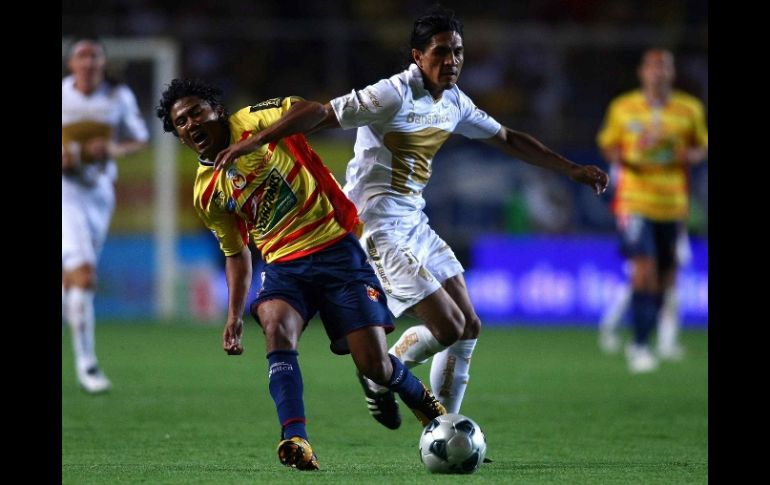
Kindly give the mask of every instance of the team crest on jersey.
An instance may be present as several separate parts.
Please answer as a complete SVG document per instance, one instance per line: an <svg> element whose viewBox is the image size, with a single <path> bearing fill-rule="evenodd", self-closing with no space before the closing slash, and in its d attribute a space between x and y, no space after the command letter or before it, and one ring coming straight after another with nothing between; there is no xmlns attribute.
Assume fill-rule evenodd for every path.
<svg viewBox="0 0 770 485"><path fill-rule="evenodd" d="M379 291L367 284L365 286L367 290L367 297L374 302L378 302L380 294Z"/></svg>
<svg viewBox="0 0 770 485"><path fill-rule="evenodd" d="M230 180L232 185L237 189L242 189L246 184L246 177L238 171L234 166L228 169L226 174L228 179Z"/></svg>

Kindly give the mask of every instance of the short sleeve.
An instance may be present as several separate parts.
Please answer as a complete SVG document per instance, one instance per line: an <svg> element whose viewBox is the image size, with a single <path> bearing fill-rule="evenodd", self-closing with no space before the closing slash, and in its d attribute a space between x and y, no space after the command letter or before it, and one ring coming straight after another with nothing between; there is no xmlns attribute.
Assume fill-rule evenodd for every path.
<svg viewBox="0 0 770 485"><path fill-rule="evenodd" d="M485 112L476 106L468 96L460 91L460 106L461 118L454 132L472 139L487 139L496 135L501 128L501 124Z"/></svg>
<svg viewBox="0 0 770 485"><path fill-rule="evenodd" d="M345 95L332 99L330 103L342 128L346 129L364 126L377 122L388 121L397 113L401 106L403 101L402 95L390 79L385 79L359 90L354 90Z"/></svg>

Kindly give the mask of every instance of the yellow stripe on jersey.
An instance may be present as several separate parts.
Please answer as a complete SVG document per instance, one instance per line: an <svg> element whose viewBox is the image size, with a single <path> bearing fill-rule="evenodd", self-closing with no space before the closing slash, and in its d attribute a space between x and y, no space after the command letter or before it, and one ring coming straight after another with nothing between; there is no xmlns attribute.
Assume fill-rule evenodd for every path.
<svg viewBox="0 0 770 485"><path fill-rule="evenodd" d="M680 156L688 147L707 146L708 138L703 107L699 100L682 92L674 91L665 106L658 108L651 107L639 89L617 97L609 106L602 128L597 136L597 143L602 148L620 147L622 161L629 166L622 167L613 207L617 214L636 213L654 220L665 221L680 220L686 218L688 210L688 183L686 169L681 166Z"/></svg>
<svg viewBox="0 0 770 485"><path fill-rule="evenodd" d="M404 194L418 194L423 191L410 189L408 183L410 179L422 186L426 184L432 172L430 162L451 133L438 128L427 128L412 132L389 132L384 137L384 144L392 155L392 176L391 185L394 190Z"/></svg>
<svg viewBox="0 0 770 485"><path fill-rule="evenodd" d="M272 151L266 145L249 154L236 159L229 168L217 176L212 166L200 165L196 179L194 193L196 209L206 225L219 239L221 249L225 255L232 255L241 251L246 243L243 236L248 234L268 263L291 259L295 253L310 254L347 233L329 214L333 214L332 204L309 171L292 157L282 141ZM241 109L230 117L231 141L238 141L275 123L298 97L273 99Z"/></svg>
<svg viewBox="0 0 770 485"><path fill-rule="evenodd" d="M81 161L86 163L95 161L89 157L82 148L85 143L96 138L104 138L108 140L112 139L113 128L110 124L106 123L88 120L90 121L81 121L62 125L62 145L68 150L73 142L79 144Z"/></svg>

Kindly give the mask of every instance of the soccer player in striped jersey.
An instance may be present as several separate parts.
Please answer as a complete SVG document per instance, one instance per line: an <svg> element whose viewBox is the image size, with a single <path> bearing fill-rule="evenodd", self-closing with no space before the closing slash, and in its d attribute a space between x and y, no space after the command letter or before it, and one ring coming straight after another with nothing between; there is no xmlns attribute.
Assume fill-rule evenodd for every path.
<svg viewBox="0 0 770 485"><path fill-rule="evenodd" d="M673 54L668 50L654 48L644 52L638 71L642 88L620 95L611 102L597 140L603 154L616 171L617 183L612 205L621 239L621 248L631 264L631 314L635 340L625 348L629 369L633 373L649 372L657 369L657 359L650 350L649 339L663 308L664 317L659 337L663 357L678 357L681 352L675 339L677 319L670 318L670 313L676 313L675 286L677 267L677 240L688 215L688 170L691 165L703 162L708 155L708 136L702 103L691 95L673 89L675 70Z"/></svg>
<svg viewBox="0 0 770 485"><path fill-rule="evenodd" d="M110 389L111 383L100 367L95 353L95 331L94 300L97 264L107 234L115 203L114 184L118 175L115 159L141 150L146 144L149 134L133 93L127 85L113 82L105 78L106 58L103 45L95 39L82 38L74 41L69 48L68 67L71 74L62 79L62 313L71 330L78 382L87 393L100 393ZM119 138L119 130L126 134Z"/></svg>
<svg viewBox="0 0 770 485"><path fill-rule="evenodd" d="M194 207L205 225L212 231L226 257L226 276L229 297L227 321L223 333L223 349L230 355L242 354L243 313L252 275L251 254L248 247L250 239L266 261L260 292L249 308L265 335L268 364L269 390L275 403L282 433L277 452L282 464L304 470L318 470L318 460L308 441L303 400L303 383L298 360L297 343L308 322L318 311L335 354L351 354L358 370L400 396L424 425L445 410L426 387L395 357L388 354L385 335L394 329L384 293L356 237L360 224L355 207L302 135L293 135L232 157L232 163L222 171L214 166L215 156L230 146L254 137L292 111L299 97L273 98L228 114L220 100L221 90L198 80L174 79L163 93L157 111L166 131L174 133L183 144L197 153L199 162L194 188Z"/></svg>
<svg viewBox="0 0 770 485"><path fill-rule="evenodd" d="M481 325L470 299L462 274L464 270L451 249L429 226L422 193L430 177L434 155L452 133L485 141L512 157L558 172L601 193L608 183L608 175L595 166L579 165L550 150L531 136L505 127L476 106L456 85L464 62L463 25L451 11L439 7L416 19L412 33L410 65L406 70L367 87L336 98L325 104L305 101L271 128L256 137L234 145L218 156L216 163L224 168L238 155L258 149L260 145L297 132L307 133L323 128L358 128L353 157L347 168L345 192L355 204L365 226L361 240L388 296L388 306L396 317L408 312L424 322L406 330L389 350L411 368L433 357L430 376L432 390L449 412L458 413L468 384L470 363ZM398 416L393 393L363 376L361 381L374 418L386 426L397 427Z"/></svg>

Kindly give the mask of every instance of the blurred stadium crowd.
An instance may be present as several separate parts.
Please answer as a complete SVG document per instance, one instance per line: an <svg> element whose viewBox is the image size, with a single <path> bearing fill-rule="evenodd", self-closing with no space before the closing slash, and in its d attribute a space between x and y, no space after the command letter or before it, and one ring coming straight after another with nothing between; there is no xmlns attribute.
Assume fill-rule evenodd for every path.
<svg viewBox="0 0 770 485"><path fill-rule="evenodd" d="M466 62L458 85L480 106L504 124L532 134L575 161L603 165L594 141L607 105L616 94L639 87L635 72L642 50L654 45L670 48L676 55L677 87L702 99L708 109L708 3L691 0L652 2L641 0L541 0L521 2L479 0L474 2L444 1L465 23ZM279 1L210 0L195 1L109 0L96 3L79 0L63 0L62 36L91 35L120 38L169 37L178 41L182 51L181 75L214 81L228 93L227 103L234 108L272 97L294 94L322 102L395 73L405 64L409 32L414 18L434 1L283 0ZM572 234L582 232L611 234L614 221L608 211L610 192L600 199L559 177L493 153L480 144L454 137L436 157L432 179L425 194L432 225L460 253L481 232ZM692 200L690 230L694 235L707 236L707 164L694 169L691 180ZM124 69L118 74L134 88L150 123L152 105L159 96L132 79L149 75L140 68ZM354 133L338 130L317 136L348 140L352 150Z"/></svg>

